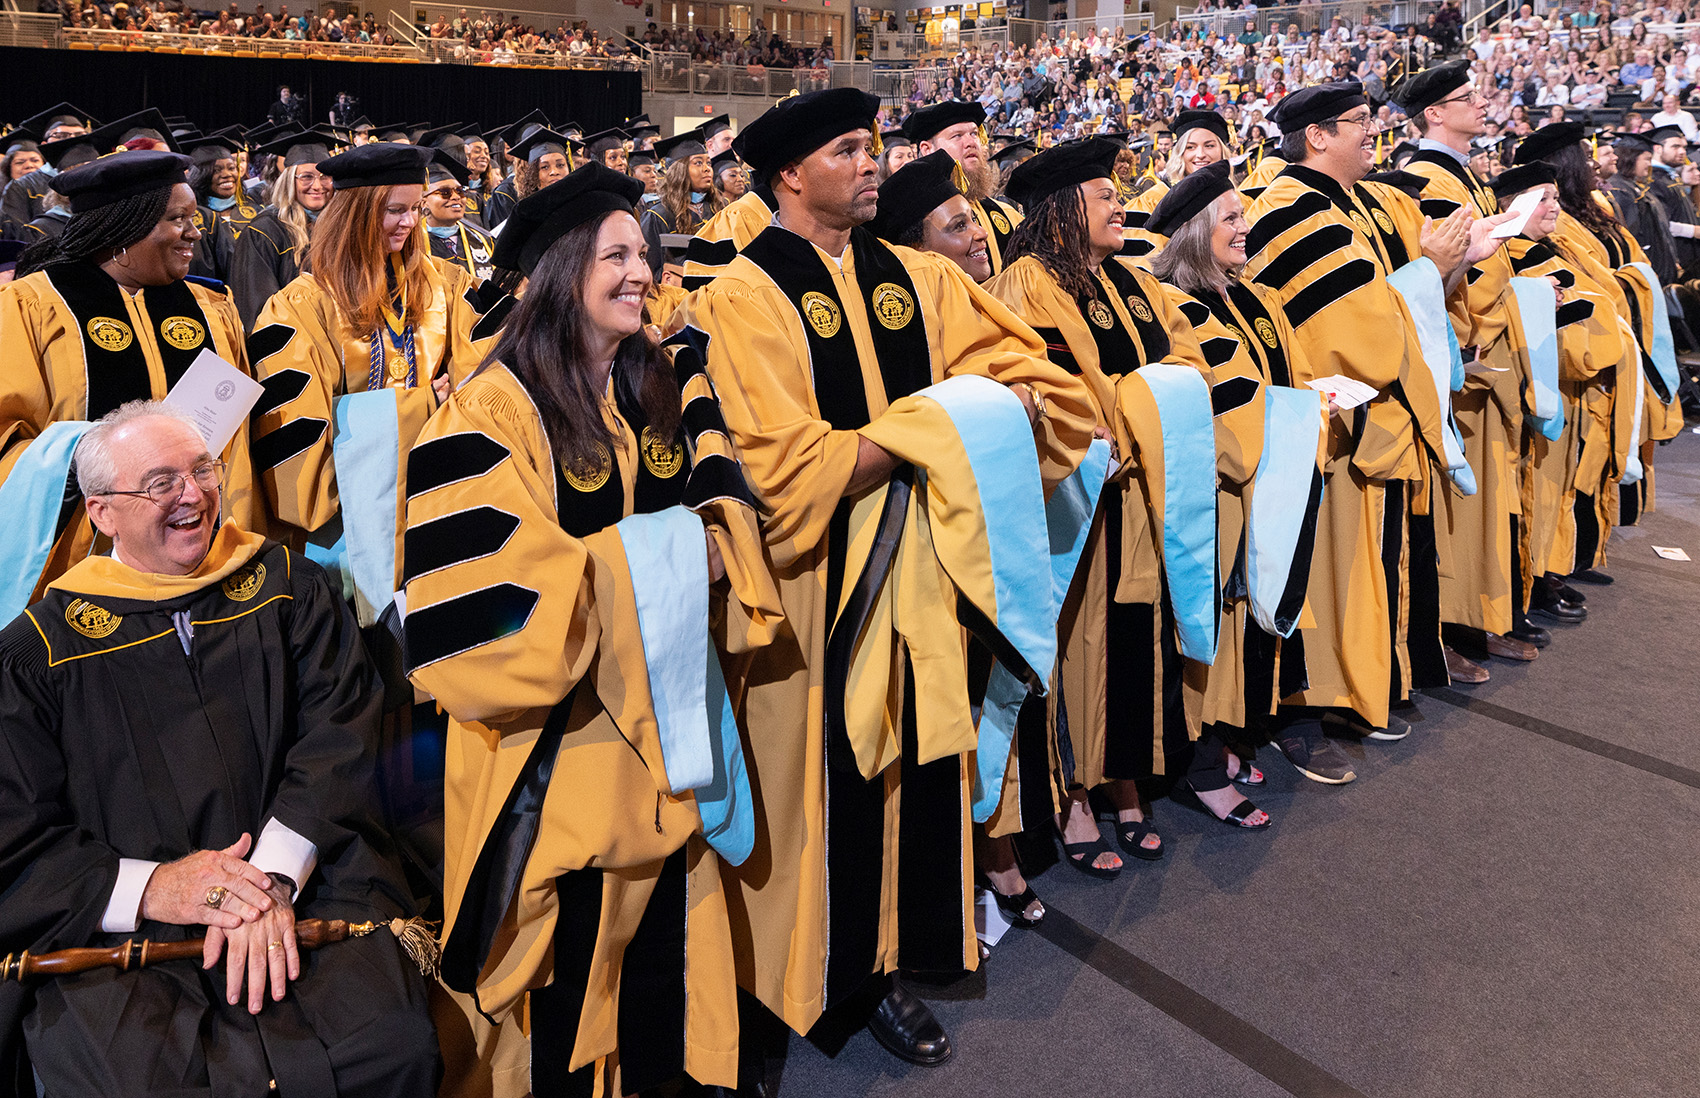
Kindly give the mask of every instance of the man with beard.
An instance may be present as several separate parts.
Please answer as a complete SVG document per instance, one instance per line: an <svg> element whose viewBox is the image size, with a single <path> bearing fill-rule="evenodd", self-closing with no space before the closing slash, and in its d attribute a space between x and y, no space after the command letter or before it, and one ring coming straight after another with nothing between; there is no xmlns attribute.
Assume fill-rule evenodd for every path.
<svg viewBox="0 0 1700 1098"><path fill-rule="evenodd" d="M778 216L675 313L676 337L701 347L710 381L721 397L724 426L769 517L764 529L792 638L752 653L733 684L761 821L746 871L727 872L740 983L797 1032L807 1033L830 1007L853 1025L865 1018L882 1046L913 1063L934 1064L950 1056L950 1041L924 1004L892 979L898 968L949 972L976 964L964 791L966 756L934 740L948 715L928 703L945 684L927 667L894 649L887 673L912 675L913 689L889 691L853 668L845 637L859 637L877 591L906 589L912 556L884 581L860 566L868 541L851 535L876 515L902 514L911 465L895 456L889 433L916 403L903 398L961 374L979 375L986 398L1010 410L1003 386L1017 395L1034 430L1040 478L1050 486L1072 473L1089 443L1094 414L1084 384L1050 364L1036 334L944 258L887 246L864 228L878 204L873 132L879 99L846 87L787 98L743 130L734 146L751 168L757 189L773 195ZM874 714L907 745L873 759L853 740L851 713ZM937 654L962 644L955 599L909 621L949 631Z"/></svg>
<svg viewBox="0 0 1700 1098"><path fill-rule="evenodd" d="M1489 673L1458 650L1523 661L1533 660L1548 637L1527 622L1523 590L1531 569L1521 547L1546 541L1538 531L1530 541L1520 537L1529 516L1522 513L1521 471L1529 440L1523 427L1525 413L1533 415L1534 385L1529 349L1523 343L1518 294L1510 282L1513 272L1508 254L1501 248L1483 259L1457 289L1449 314L1459 346L1494 369L1469 375L1454 399L1454 410L1478 490L1471 496L1448 490L1437 501L1436 530L1441 558L1441 613L1447 635L1446 661L1451 678L1470 683L1486 681ZM1486 101L1472 85L1468 61L1457 61L1417 73L1396 87L1394 97L1421 135L1419 149L1403 169L1426 180L1421 195L1421 213L1439 222L1462 208L1476 219L1500 213L1493 191L1468 168L1472 140L1485 132ZM1534 307L1555 310L1556 301Z"/></svg>
<svg viewBox="0 0 1700 1098"><path fill-rule="evenodd" d="M1680 126L1672 124L1659 127L1642 135L1654 144L1651 174L1648 180L1650 193L1658 201L1669 221L1679 282L1700 278L1700 240L1696 240L1696 225L1699 221L1687 187L1682 185L1679 177L1688 160L1686 135Z"/></svg>
<svg viewBox="0 0 1700 1098"><path fill-rule="evenodd" d="M1667 286L1677 281L1678 274L1673 242L1663 211L1651 192L1653 145L1646 133L1620 133L1613 143L1618 171L1606 181L1606 192L1616 210L1619 219L1641 246L1659 282Z"/></svg>
<svg viewBox="0 0 1700 1098"><path fill-rule="evenodd" d="M984 107L975 102L949 101L917 109L904 120L903 129L922 157L941 149L950 152L962 169L966 185L962 188L976 216L989 232L989 248L994 276L1004 267L1004 251L1015 228L1023 219L1013 205L994 197L999 186L999 173L988 157L982 127L986 114Z"/></svg>
<svg viewBox="0 0 1700 1098"><path fill-rule="evenodd" d="M1445 406L1405 295L1389 279L1415 259L1427 257L1450 286L1488 252L1482 243L1493 220L1471 222L1463 209L1422 232L1420 255L1413 255L1389 213L1360 182L1373 167L1378 126L1359 83L1337 82L1296 91L1278 104L1272 119L1283 133L1281 155L1288 165L1250 206L1245 275L1271 289L1286 315L1311 376L1293 376L1295 385L1338 373L1367 384L1378 394L1334 427L1309 589L1316 627L1304 631L1309 686L1283 700L1276 743L1306 778L1337 785L1356 778L1348 757L1324 738L1324 728L1377 740L1398 740L1409 734L1411 725L1389 709L1416 688L1447 683L1439 626L1439 592L1428 487L1437 473L1463 463L1456 440L1446 440ZM1424 312L1444 311L1443 291L1429 279ZM1374 341L1352 340L1348 333L1374 330L1384 336Z"/></svg>

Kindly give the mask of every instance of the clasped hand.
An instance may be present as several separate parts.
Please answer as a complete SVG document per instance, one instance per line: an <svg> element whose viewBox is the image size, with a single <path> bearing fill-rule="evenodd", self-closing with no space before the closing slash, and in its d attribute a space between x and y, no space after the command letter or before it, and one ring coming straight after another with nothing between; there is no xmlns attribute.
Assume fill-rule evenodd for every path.
<svg viewBox="0 0 1700 1098"><path fill-rule="evenodd" d="M249 1013L259 1013L268 982L275 1000L282 1000L288 980L299 978L300 962L294 930L295 920L288 887L243 859L251 847L251 836L246 833L224 850L202 850L156 868L143 892L140 912L144 919L178 925L207 925L203 954L204 969L214 968L221 954L227 954L227 1000L237 1005L246 981ZM206 897L213 888L225 889L218 907L208 906Z"/></svg>

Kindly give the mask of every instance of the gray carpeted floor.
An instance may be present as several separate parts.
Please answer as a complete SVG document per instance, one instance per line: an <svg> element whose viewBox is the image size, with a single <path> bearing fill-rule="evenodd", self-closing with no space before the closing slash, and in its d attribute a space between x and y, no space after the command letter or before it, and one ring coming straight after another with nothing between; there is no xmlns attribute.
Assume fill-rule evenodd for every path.
<svg viewBox="0 0 1700 1098"><path fill-rule="evenodd" d="M1612 587L1585 587L1591 619L1578 627L1551 626L1555 641L1532 666L1492 661L1492 682L1419 699L1423 719L1406 742L1355 746L1360 780L1340 789L1305 782L1270 748L1260 756L1270 783L1254 797L1277 821L1267 833L1241 833L1164 800L1155 812L1171 851L1159 864L1134 862L1118 881L1102 883L1055 865L1034 882L1054 914L1041 931L1011 931L982 971L948 988L921 987L956 1043L955 1059L939 1068L912 1068L887 1055L862 1031L831 1058L800 1037L770 1067L770 1095L886 1095L1367 1096L1371 1098L1630 1098L1700 1094L1693 1058L1700 1049L1700 734L1695 671L1700 658L1700 439L1689 431L1658 453L1659 510L1610 542ZM1685 547L1696 563L1664 562L1652 544Z"/></svg>

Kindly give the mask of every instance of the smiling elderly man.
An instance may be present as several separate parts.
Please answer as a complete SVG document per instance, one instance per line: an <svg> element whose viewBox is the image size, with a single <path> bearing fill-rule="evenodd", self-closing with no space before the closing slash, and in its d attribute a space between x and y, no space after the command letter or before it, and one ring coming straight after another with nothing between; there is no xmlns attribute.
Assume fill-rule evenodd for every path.
<svg viewBox="0 0 1700 1098"><path fill-rule="evenodd" d="M274 543L219 521L222 470L192 423L163 404L133 401L94 424L77 444L76 470L89 518L113 543L113 555L85 558L53 583L44 597L0 633L0 720L7 750L0 758L0 952L116 945L133 936L160 942L206 937L203 965L179 961L122 973L109 969L0 989L0 1040L15 1054L19 1029L46 1095L265 1094L420 1095L434 1093L439 1060L421 978L388 932L298 952L293 931L296 916L381 921L406 914L406 889L370 811L380 688L351 614L316 566Z"/></svg>

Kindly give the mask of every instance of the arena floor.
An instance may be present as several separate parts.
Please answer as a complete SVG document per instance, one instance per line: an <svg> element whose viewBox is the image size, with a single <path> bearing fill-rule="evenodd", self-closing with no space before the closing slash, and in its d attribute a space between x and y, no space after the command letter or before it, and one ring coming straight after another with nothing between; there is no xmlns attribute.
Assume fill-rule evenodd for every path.
<svg viewBox="0 0 1700 1098"><path fill-rule="evenodd" d="M1492 660L1490 683L1435 691L1419 699L1423 719L1406 742L1346 746L1358 762L1359 781L1334 789L1304 781L1270 748L1259 759L1270 780L1254 799L1276 819L1267 833L1239 833L1166 800L1154 812L1171 851L1161 863L1133 862L1117 882L1095 882L1059 864L1034 881L1051 912L1039 931L1011 930L982 971L949 987L916 985L949 1029L957 1053L940 1068L911 1067L886 1054L863 1030L832 1054L796 1036L768 1061L769 1096L894 1095L1384 1098L1555 1098L1694 1094L1700 1023L1693 992L1700 983L1700 712L1700 438L1688 431L1658 452L1658 511L1610 542L1611 587L1585 587L1591 618L1579 626L1550 626L1555 642L1530 666ZM1662 561L1653 544L1684 547L1696 563Z"/></svg>

